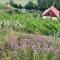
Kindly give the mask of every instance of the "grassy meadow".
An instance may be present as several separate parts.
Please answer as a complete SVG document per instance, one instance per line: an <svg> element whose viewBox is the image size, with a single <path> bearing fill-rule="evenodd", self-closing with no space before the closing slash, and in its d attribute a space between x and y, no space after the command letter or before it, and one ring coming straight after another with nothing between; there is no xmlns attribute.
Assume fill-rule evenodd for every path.
<svg viewBox="0 0 60 60"><path fill-rule="evenodd" d="M60 60L60 37L57 37L58 34L59 36L60 28L60 18L59 18L56 20L52 20L48 18L49 19L44 19L42 18L40 13L35 12L33 13L23 12L19 13L15 13L11 14L3 12L0 12L0 59L3 60Z"/></svg>

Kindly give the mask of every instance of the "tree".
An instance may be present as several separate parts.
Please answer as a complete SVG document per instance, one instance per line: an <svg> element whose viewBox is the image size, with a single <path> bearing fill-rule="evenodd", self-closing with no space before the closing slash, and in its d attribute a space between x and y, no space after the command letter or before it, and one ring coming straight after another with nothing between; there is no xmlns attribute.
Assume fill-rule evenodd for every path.
<svg viewBox="0 0 60 60"><path fill-rule="evenodd" d="M22 9L23 7L20 3L18 6L19 9Z"/></svg>
<svg viewBox="0 0 60 60"><path fill-rule="evenodd" d="M60 11L60 0L55 0L55 7L59 9Z"/></svg>
<svg viewBox="0 0 60 60"><path fill-rule="evenodd" d="M40 10L44 10L52 5L53 5L53 4L55 0L37 0L37 3Z"/></svg>
<svg viewBox="0 0 60 60"><path fill-rule="evenodd" d="M15 3L13 2L15 1L11 0L9 2L10 5L13 5Z"/></svg>
<svg viewBox="0 0 60 60"><path fill-rule="evenodd" d="M25 9L30 9L30 10L34 9L34 3L30 1L25 5Z"/></svg>
<svg viewBox="0 0 60 60"><path fill-rule="evenodd" d="M40 10L46 10L44 9L48 8L53 5L60 10L60 0L37 0L37 3Z"/></svg>
<svg viewBox="0 0 60 60"><path fill-rule="evenodd" d="M17 8L18 6L19 5L15 4L13 0L10 0L9 3L11 6Z"/></svg>
<svg viewBox="0 0 60 60"><path fill-rule="evenodd" d="M12 7L16 8L20 8L21 10L22 6L21 4L17 5L16 2L15 4L13 0L10 0L9 3Z"/></svg>
<svg viewBox="0 0 60 60"><path fill-rule="evenodd" d="M38 8L38 9L43 10L47 7L45 7L46 5L46 0L37 0Z"/></svg>
<svg viewBox="0 0 60 60"><path fill-rule="evenodd" d="M15 8L18 8L18 5L14 3L12 6Z"/></svg>
<svg viewBox="0 0 60 60"><path fill-rule="evenodd" d="M38 5L35 4L34 7L35 10L38 10Z"/></svg>

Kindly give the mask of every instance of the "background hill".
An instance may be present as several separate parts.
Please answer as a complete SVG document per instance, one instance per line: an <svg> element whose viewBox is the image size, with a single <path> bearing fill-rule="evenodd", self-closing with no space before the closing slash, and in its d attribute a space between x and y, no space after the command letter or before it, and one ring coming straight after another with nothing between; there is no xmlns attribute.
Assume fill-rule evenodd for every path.
<svg viewBox="0 0 60 60"><path fill-rule="evenodd" d="M36 0L13 0L14 2L20 4L25 5L27 2L32 1L35 3L38 1ZM0 3L3 4L7 2L9 2L9 0L1 0Z"/></svg>

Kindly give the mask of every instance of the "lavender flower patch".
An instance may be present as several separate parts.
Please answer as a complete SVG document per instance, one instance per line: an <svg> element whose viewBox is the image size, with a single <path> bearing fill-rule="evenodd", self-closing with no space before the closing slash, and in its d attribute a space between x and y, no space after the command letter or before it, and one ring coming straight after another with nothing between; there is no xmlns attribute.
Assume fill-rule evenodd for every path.
<svg viewBox="0 0 60 60"><path fill-rule="evenodd" d="M60 57L60 46L59 48L60 44L60 42L58 39L59 42L55 42L57 41L54 39L54 37L49 36L51 37L47 36L40 35L26 34L10 34L12 35L8 35L7 40L3 43L0 44L0 56L1 60L50 60L48 59L53 60L59 60L60 59L59 55Z"/></svg>

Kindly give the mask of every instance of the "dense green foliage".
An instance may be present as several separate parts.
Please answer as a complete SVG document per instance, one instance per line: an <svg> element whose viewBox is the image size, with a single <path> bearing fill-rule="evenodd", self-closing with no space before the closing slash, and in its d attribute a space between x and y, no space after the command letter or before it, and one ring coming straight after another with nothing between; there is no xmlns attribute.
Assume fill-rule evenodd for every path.
<svg viewBox="0 0 60 60"><path fill-rule="evenodd" d="M60 0L36 0L38 1L38 5L40 10L44 10L49 7L53 5L57 8L60 9Z"/></svg>
<svg viewBox="0 0 60 60"><path fill-rule="evenodd" d="M25 9L29 9L30 10L34 9L37 10L38 8L38 6L32 2L30 1L25 5Z"/></svg>
<svg viewBox="0 0 60 60"><path fill-rule="evenodd" d="M23 7L20 3L19 5L15 3L14 2L13 0L12 0L10 0L9 3L12 7L22 9Z"/></svg>
<svg viewBox="0 0 60 60"><path fill-rule="evenodd" d="M30 1L23 7L20 3L19 5L13 2L15 1L11 0L9 2L9 3L12 7L17 8L23 9L21 8L23 8L31 10L35 9L36 11L38 8L38 6L31 1Z"/></svg>
<svg viewBox="0 0 60 60"><path fill-rule="evenodd" d="M39 9L43 11L44 10L48 8L53 5L60 10L60 0L37 0L37 4L35 4L31 1L30 1L25 5L25 9ZM14 7L18 8L19 6L12 1L14 0L10 0L9 3Z"/></svg>
<svg viewBox="0 0 60 60"><path fill-rule="evenodd" d="M47 35L52 34L55 32L57 32L60 28L60 20L59 18L56 22L56 20L47 19L43 19L39 16L41 15L37 13L26 13L14 14L16 13L11 14L7 13L4 13L0 15L0 24L1 28L6 28L4 29L8 28L6 29L11 29L15 31L20 31L30 33L39 34L43 34Z"/></svg>

